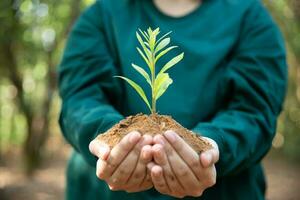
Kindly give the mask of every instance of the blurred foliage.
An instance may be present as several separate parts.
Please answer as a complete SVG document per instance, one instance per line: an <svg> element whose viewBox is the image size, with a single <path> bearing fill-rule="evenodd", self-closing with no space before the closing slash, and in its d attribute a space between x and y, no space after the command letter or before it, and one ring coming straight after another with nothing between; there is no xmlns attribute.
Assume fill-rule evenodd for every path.
<svg viewBox="0 0 300 200"><path fill-rule="evenodd" d="M59 131L57 124L59 105L59 99L56 90L56 66L58 65L62 52L65 40L72 25L83 8L93 2L86 0L66 0L62 1L54 0L5 0L0 2L0 20L1 24L0 35L0 130L0 155L4 155L8 151L20 146L24 155L24 159L28 172L31 172L39 163L45 151L45 144L50 134L58 133Z"/></svg>
<svg viewBox="0 0 300 200"><path fill-rule="evenodd" d="M1 0L0 5L0 21L1 25L0 32L0 157L16 147L22 147L25 159L29 172L37 166L45 151L44 145L50 135L59 133L57 122L60 102L56 91L56 67L59 62L67 35L73 22L84 8L91 4L94 0L66 0L62 1L56 0ZM265 0L264 2L271 12L285 36L287 43L289 67L289 86L284 108L279 120L278 130L272 146L289 157L299 159L300 141L300 52L300 0Z"/></svg>
<svg viewBox="0 0 300 200"><path fill-rule="evenodd" d="M285 155L292 159L300 160L300 98L300 0L265 0L264 2L271 12L275 20L279 25L281 30L285 37L288 55L289 73L288 89L284 106L283 111L279 119L278 128L276 136L273 142L273 146L277 151L281 152Z"/></svg>

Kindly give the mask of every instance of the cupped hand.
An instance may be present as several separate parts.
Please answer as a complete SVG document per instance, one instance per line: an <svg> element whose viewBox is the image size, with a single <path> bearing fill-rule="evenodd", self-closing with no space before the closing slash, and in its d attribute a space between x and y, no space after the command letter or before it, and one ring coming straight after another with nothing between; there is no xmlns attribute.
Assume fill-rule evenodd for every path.
<svg viewBox="0 0 300 200"><path fill-rule="evenodd" d="M106 181L106 182L111 190L124 190L128 192L136 192L143 191L149 189L153 186L150 175L150 172L147 172L147 165L152 159L151 146L150 146L153 142L152 136L147 135L141 136L141 134L135 131L126 135L115 147L110 150L109 146L97 139L97 138L90 143L89 148L92 153L99 158L97 162L96 170L96 174L99 179Z"/></svg>
<svg viewBox="0 0 300 200"><path fill-rule="evenodd" d="M150 162L147 166L151 174L151 178L154 186L160 193L180 198L187 196L192 196L196 197L201 196L204 190L212 186L216 183L216 173L215 164L219 158L219 153L217 144L212 139L205 138L212 144L213 148L200 154L200 156L180 137L174 131L168 131L163 135L156 135L154 138L154 144L152 147L154 162Z"/></svg>

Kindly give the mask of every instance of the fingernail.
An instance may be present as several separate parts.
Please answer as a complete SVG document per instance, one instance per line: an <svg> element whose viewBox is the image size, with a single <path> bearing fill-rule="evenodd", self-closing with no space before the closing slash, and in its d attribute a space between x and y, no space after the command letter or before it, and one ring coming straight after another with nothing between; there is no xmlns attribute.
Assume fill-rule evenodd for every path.
<svg viewBox="0 0 300 200"><path fill-rule="evenodd" d="M176 136L174 132L172 131L166 131L164 134L165 137L172 143L174 143L176 140Z"/></svg>
<svg viewBox="0 0 300 200"><path fill-rule="evenodd" d="M140 138L140 133L136 131L132 132L131 133L131 134L129 138L129 141L132 143L136 143Z"/></svg>

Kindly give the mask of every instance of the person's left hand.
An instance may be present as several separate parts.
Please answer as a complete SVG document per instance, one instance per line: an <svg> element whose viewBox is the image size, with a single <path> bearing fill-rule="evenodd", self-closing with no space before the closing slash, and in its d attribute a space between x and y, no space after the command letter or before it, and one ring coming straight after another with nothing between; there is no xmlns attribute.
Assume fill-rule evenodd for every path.
<svg viewBox="0 0 300 200"><path fill-rule="evenodd" d="M216 173L215 164L219 158L219 153L217 144L212 140L208 138L205 139L212 144L213 148L200 154L200 156L180 137L174 131L168 131L163 135L156 135L154 138L154 144L152 147L154 162L149 163L147 167L150 171L153 184L156 190L163 194L164 194L180 198L187 196L192 196L197 197L201 196L204 190L212 186L216 183Z"/></svg>

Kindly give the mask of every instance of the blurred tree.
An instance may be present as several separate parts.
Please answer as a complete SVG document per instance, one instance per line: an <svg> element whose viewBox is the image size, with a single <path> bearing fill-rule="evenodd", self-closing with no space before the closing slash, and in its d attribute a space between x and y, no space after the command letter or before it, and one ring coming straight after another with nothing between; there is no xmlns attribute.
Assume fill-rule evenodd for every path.
<svg viewBox="0 0 300 200"><path fill-rule="evenodd" d="M51 105L53 98L53 94L56 88L56 66L59 60L60 49L72 24L81 11L82 5L80 0L72 1L49 1L41 2L37 0L27 0L23 1L13 0L8 1L1 1L1 9L0 20L2 26L0 32L0 68L1 78L7 78L11 88L16 89L16 95L14 99L14 103L18 110L23 115L26 124L24 132L26 133L23 148L27 169L29 173L38 165L43 152L43 148L49 134L49 129ZM44 71L39 74L38 71ZM18 126L17 120L15 125ZM12 128L8 131L13 131Z"/></svg>

